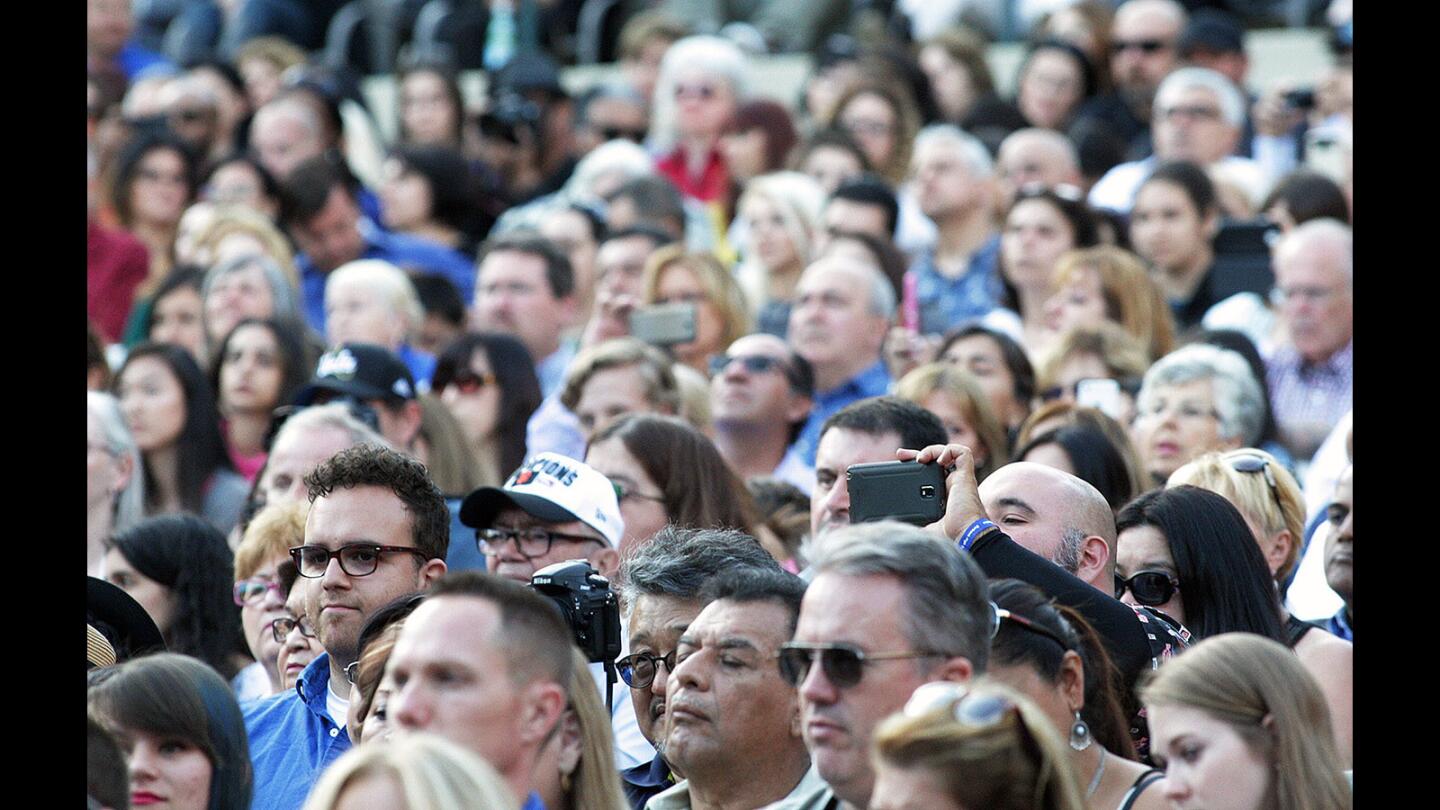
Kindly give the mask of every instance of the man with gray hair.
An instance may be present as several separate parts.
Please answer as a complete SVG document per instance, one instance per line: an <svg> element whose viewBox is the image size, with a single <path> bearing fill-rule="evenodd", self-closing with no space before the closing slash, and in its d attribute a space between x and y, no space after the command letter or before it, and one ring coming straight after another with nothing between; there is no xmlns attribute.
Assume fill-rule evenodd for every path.
<svg viewBox="0 0 1440 810"><path fill-rule="evenodd" d="M617 670L630 689L634 712L641 734L654 745L658 753L653 760L621 772L625 792L635 807L642 807L647 799L674 784L670 766L664 758L667 681L674 668L678 640L706 604L704 595L706 584L725 571L782 571L778 564L753 537L732 529L692 529L667 526L622 562L617 582L627 627L628 655L617 661Z"/></svg>
<svg viewBox="0 0 1440 810"><path fill-rule="evenodd" d="M1266 372L1274 414L1284 443L1297 460L1309 460L1336 423L1351 409L1353 393L1353 237L1351 227L1332 219L1317 219L1299 225L1281 240L1274 252L1275 286L1272 294L1287 338L1266 356Z"/></svg>
<svg viewBox="0 0 1440 810"><path fill-rule="evenodd" d="M1013 132L1000 143L996 162L997 184L997 210L1002 216L1009 208L1021 188L1038 184L1048 188L1064 185L1080 186L1082 180L1079 156L1074 143L1064 135L1053 130L1038 128L1027 128Z"/></svg>
<svg viewBox="0 0 1440 810"><path fill-rule="evenodd" d="M283 181L295 167L306 160L322 155L326 150L324 125L314 109L296 96L290 95L276 98L256 111L250 122L249 141L258 160L278 180Z"/></svg>
<svg viewBox="0 0 1440 810"><path fill-rule="evenodd" d="M867 808L875 781L869 750L872 731L881 720L902 708L914 689L928 681L947 680L963 682L986 671L992 614L985 575L973 559L936 534L901 523L881 521L837 529L829 535L811 563L815 576L805 593L794 640L780 649L781 673L799 689L802 730L816 768L844 808ZM808 807L828 806L829 797Z"/></svg>
<svg viewBox="0 0 1440 810"><path fill-rule="evenodd" d="M856 400L886 394L891 380L880 353L896 307L896 295L893 286L878 268L850 258L831 256L815 261L806 269L799 280L789 321L787 342L810 364L814 373L814 405L794 447L806 463L813 466L822 425L830 415Z"/></svg>
<svg viewBox="0 0 1440 810"><path fill-rule="evenodd" d="M1088 199L1092 206L1127 213L1132 209L1135 193L1159 163L1174 160L1191 162L1206 170L1216 182L1236 187L1254 206L1259 203L1271 183L1257 162L1233 154L1240 141L1245 119L1246 104L1243 94L1222 74L1205 68L1188 67L1173 71L1161 84L1155 98L1153 128L1154 154L1145 159L1119 165L1107 172L1091 190Z"/></svg>
<svg viewBox="0 0 1440 810"><path fill-rule="evenodd" d="M996 470L979 485L979 493L987 515L1008 533L1015 542L1098 589L1108 592L1113 589L1114 553L1117 536L1114 514L1104 497L1093 485L1075 476L1046 465L1023 461L1008 464Z"/></svg>
<svg viewBox="0 0 1440 810"><path fill-rule="evenodd" d="M392 352L410 371L419 393L427 393L436 365L435 356L414 347L410 341L423 322L424 312L412 281L398 266L382 259L361 259L339 266L327 276L325 284L326 340L332 346L350 342L360 342L378 345Z"/></svg>
<svg viewBox="0 0 1440 810"><path fill-rule="evenodd" d="M918 254L908 272L914 281L919 310L919 324L906 324L924 334L939 334L964 321L986 315L998 304L1003 290L998 270L999 236L992 214L995 194L994 165L982 142L953 125L938 124L925 127L916 138L912 163L914 190L919 208L938 228L935 246Z"/></svg>

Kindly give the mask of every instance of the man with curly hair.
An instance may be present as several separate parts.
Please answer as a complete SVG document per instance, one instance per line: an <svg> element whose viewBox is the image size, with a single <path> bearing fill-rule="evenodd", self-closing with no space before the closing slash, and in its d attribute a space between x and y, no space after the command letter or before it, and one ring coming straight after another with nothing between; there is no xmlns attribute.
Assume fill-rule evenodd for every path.
<svg viewBox="0 0 1440 810"><path fill-rule="evenodd" d="M306 581L306 617L325 651L302 672L294 690L244 706L255 780L256 808L298 808L321 771L352 746L345 728L350 690L347 669L356 659L357 638L369 615L393 600L422 590L445 574L451 520L442 494L418 461L391 449L365 443L342 451L318 466L305 479L311 502L303 545L291 550L292 558Z"/></svg>

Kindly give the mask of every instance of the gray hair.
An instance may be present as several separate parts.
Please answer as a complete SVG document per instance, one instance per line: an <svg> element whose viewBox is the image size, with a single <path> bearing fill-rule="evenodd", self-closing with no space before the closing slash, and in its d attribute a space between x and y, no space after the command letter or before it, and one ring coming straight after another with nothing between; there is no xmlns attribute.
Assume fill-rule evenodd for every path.
<svg viewBox="0 0 1440 810"><path fill-rule="evenodd" d="M1243 95L1228 78L1214 70L1198 67L1184 67L1176 70L1166 76L1157 89L1155 99L1155 111L1157 116L1165 105L1164 99L1196 88L1208 90L1215 95L1223 118L1230 126L1241 127L1244 123L1246 104Z"/></svg>
<svg viewBox="0 0 1440 810"><path fill-rule="evenodd" d="M1221 437L1227 439L1239 438L1243 446L1256 446L1263 426L1265 410L1265 395L1249 364L1236 352L1206 344L1193 344L1181 348L1161 358L1146 372L1136 403L1139 412L1152 410L1156 388L1182 385L1196 381L1207 380L1211 382L1212 394L1219 417Z"/></svg>
<svg viewBox="0 0 1440 810"><path fill-rule="evenodd" d="M1302 223L1283 236L1275 247L1275 260L1277 264L1282 255L1295 251L1307 243L1315 242L1334 253L1337 260L1337 266L1345 275L1347 282L1353 285L1353 229L1341 221L1330 218L1319 218Z"/></svg>
<svg viewBox="0 0 1440 810"><path fill-rule="evenodd" d="M723 572L742 570L782 571L779 565L754 537L735 529L695 529L667 525L655 534L652 540L637 549L621 563L617 578L620 600L627 618L639 596L663 596L686 600L698 600L707 583Z"/></svg>
<svg viewBox="0 0 1440 810"><path fill-rule="evenodd" d="M697 35L683 38L672 44L662 59L652 99L653 108L650 132L650 146L662 153L668 152L676 143L675 121L676 111L674 92L678 74L683 70L695 68L724 81L731 89L737 105L743 102L748 92L748 64L744 53L729 39L708 35Z"/></svg>
<svg viewBox="0 0 1440 810"><path fill-rule="evenodd" d="M327 404L307 407L297 412L286 420L277 432L271 444L272 449L283 437L295 432L308 432L330 428L344 432L352 445L373 444L392 449L393 445L380 434L352 415L346 403L336 402Z"/></svg>
<svg viewBox="0 0 1440 810"><path fill-rule="evenodd" d="M355 283L375 293L397 318L401 320L407 338L423 324L424 312L414 286L405 272L391 262L379 259L359 259L345 264L328 274L325 285L326 299L332 288L345 283Z"/></svg>
<svg viewBox="0 0 1440 810"><path fill-rule="evenodd" d="M908 640L916 649L969 658L977 675L985 671L988 661L991 618L987 578L976 562L949 541L913 526L889 520L843 527L830 532L815 548L811 569L817 577L827 572L850 576L895 576L906 587L908 612L904 619Z"/></svg>
<svg viewBox="0 0 1440 810"><path fill-rule="evenodd" d="M257 254L248 254L231 258L212 267L204 275L201 292L202 298L208 298L213 286L226 276L254 266L259 268L271 293L273 304L273 316L276 320L298 323L304 322L299 310L294 289L278 262L268 256Z"/></svg>
<svg viewBox="0 0 1440 810"><path fill-rule="evenodd" d="M144 517L144 477L141 454L131 435L120 408L118 399L109 393L89 391L87 395L87 417L94 419L100 428L106 448L114 455L129 458L132 472L125 488L115 496L113 507L112 533L126 530Z"/></svg>
<svg viewBox="0 0 1440 810"><path fill-rule="evenodd" d="M1061 540L1051 561L1056 565L1073 575L1077 573L1081 557L1081 549L1086 533L1077 528L1067 527L1062 532Z"/></svg>
<svg viewBox="0 0 1440 810"><path fill-rule="evenodd" d="M1069 165L1078 172L1080 167L1079 154L1074 142L1063 134L1054 130L1033 127L1014 131L1001 142L998 152L1000 156L1005 155L1007 146L1013 148L1027 141L1040 145L1063 156Z"/></svg>
<svg viewBox="0 0 1440 810"><path fill-rule="evenodd" d="M867 299L867 310L873 315L889 319L893 318L897 304L897 299L893 285L880 269L873 264L846 257L834 256L824 256L811 263L803 273L802 277L820 269L837 268L862 274L868 288Z"/></svg>
<svg viewBox="0 0 1440 810"><path fill-rule="evenodd" d="M924 149L934 145L948 145L957 150L963 163L971 175L977 178L991 178L994 173L994 162L988 150L981 141L953 124L933 124L923 128L916 136L912 155L917 155Z"/></svg>

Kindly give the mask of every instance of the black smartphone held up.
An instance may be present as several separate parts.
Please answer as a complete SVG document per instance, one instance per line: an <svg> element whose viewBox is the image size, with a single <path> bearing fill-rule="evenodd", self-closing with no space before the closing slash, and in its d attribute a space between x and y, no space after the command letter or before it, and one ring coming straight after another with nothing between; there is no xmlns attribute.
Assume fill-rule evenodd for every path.
<svg viewBox="0 0 1440 810"><path fill-rule="evenodd" d="M852 523L891 519L922 526L935 522L943 516L945 499L944 472L938 464L920 464L913 461L893 461L852 465L845 471L850 500L850 518Z"/></svg>
<svg viewBox="0 0 1440 810"><path fill-rule="evenodd" d="M629 321L631 335L654 346L667 346L691 342L696 339L696 306L692 303L676 303L641 308L630 312Z"/></svg>

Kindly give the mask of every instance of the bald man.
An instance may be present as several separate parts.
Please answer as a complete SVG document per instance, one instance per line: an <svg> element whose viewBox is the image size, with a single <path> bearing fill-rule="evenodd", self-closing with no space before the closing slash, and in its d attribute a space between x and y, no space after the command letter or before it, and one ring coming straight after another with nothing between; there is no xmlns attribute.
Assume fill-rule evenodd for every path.
<svg viewBox="0 0 1440 810"><path fill-rule="evenodd" d="M998 189L998 208L1002 213L1008 210L1019 190L1034 184L1052 188L1062 185L1081 186L1082 180L1079 157L1075 146L1069 138L1053 130L1038 128L1027 128L1013 132L1000 144L996 164L996 172Z"/></svg>
<svg viewBox="0 0 1440 810"><path fill-rule="evenodd" d="M298 98L291 96L281 96L257 110L250 125L250 145L261 164L279 180L286 178L295 167L306 160L321 155L325 150L324 126L314 109Z"/></svg>
<svg viewBox="0 0 1440 810"><path fill-rule="evenodd" d="M1113 592L1113 549L1117 536L1114 515L1102 494L1088 482L1052 467L1032 462L1015 462L999 468L978 486L980 498L988 517L1022 547L1049 560L1081 580L1107 593Z"/></svg>

